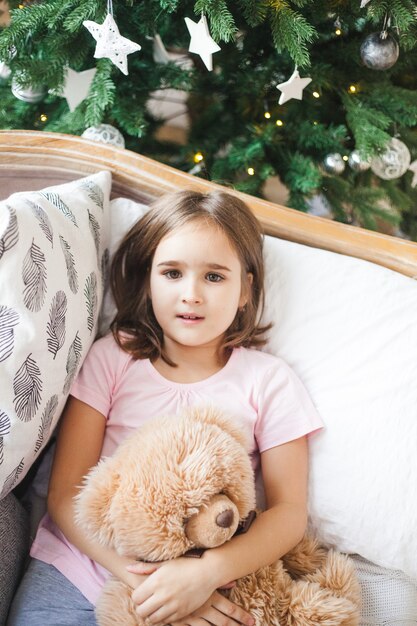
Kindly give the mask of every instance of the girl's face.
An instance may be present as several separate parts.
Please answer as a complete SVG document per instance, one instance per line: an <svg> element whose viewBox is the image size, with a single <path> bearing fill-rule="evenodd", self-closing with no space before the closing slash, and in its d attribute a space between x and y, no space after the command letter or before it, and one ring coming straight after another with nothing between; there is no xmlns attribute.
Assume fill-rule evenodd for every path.
<svg viewBox="0 0 417 626"><path fill-rule="evenodd" d="M221 229L200 220L189 223L175 230L163 238L155 251L150 274L150 293L154 314L164 334L164 346L169 357L180 347L195 348L219 347L224 335L234 319L238 308L244 306L247 300L246 289L242 289L242 268L238 255Z"/></svg>

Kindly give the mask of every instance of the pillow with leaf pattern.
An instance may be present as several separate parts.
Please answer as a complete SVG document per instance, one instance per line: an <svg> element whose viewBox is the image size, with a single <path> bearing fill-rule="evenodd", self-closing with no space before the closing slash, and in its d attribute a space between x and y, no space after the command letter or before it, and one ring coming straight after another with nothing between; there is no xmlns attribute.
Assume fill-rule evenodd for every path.
<svg viewBox="0 0 417 626"><path fill-rule="evenodd" d="M100 172L85 178L36 192L17 193L0 203L0 500L20 482L49 439L61 413L72 383L96 334L108 256L109 222L109 203L111 176L110 172Z"/></svg>

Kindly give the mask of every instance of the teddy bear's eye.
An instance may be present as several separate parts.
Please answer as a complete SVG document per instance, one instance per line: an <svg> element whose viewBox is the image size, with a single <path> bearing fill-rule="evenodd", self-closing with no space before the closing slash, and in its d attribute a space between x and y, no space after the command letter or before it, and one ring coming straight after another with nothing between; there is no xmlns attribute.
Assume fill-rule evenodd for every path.
<svg viewBox="0 0 417 626"><path fill-rule="evenodd" d="M199 511L200 510L196 507L192 507L192 508L187 509L185 513L186 513L184 517L183 518L183 525L186 525L190 518L197 514Z"/></svg>

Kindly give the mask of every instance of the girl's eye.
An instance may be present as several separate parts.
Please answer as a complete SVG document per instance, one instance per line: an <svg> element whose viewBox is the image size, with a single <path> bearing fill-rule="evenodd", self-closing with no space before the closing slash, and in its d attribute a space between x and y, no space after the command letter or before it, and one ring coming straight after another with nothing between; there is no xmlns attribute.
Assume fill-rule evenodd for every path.
<svg viewBox="0 0 417 626"><path fill-rule="evenodd" d="M170 270L164 273L164 274L167 278L172 279L177 279L179 278L181 274L180 273L178 270Z"/></svg>
<svg viewBox="0 0 417 626"><path fill-rule="evenodd" d="M207 280L210 282L220 282L223 280L223 276L220 275L216 273L210 273L206 275Z"/></svg>

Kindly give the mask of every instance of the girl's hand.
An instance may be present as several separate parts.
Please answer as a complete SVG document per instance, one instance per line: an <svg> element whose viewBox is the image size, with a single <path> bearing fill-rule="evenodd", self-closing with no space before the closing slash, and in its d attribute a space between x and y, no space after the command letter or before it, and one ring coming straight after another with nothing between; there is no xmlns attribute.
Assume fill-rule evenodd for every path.
<svg viewBox="0 0 417 626"><path fill-rule="evenodd" d="M137 589L143 582L147 580L148 576L158 568L149 569L146 575L141 574L137 574L130 570L130 564L126 569L128 570L125 576L123 576L123 582L129 586L133 590Z"/></svg>
<svg viewBox="0 0 417 626"><path fill-rule="evenodd" d="M164 626L168 624L191 624L198 626L205 623L203 615L215 616L216 622L210 618L210 622L216 626L243 624L247 626L252 626L255 622L248 614L215 591L216 587L216 579L214 575L210 574L200 561L186 558L181 558L157 564L150 564L138 562L128 567L129 572L142 575L149 575L147 580L134 590L131 597L137 606L137 614L151 626ZM188 621L183 622L186 615Z"/></svg>
<svg viewBox="0 0 417 626"><path fill-rule="evenodd" d="M171 622L170 626L203 626L208 623L214 626L236 626L238 625L251 626L255 625L255 620L249 614L216 591L211 596L204 605L190 615L179 621Z"/></svg>

